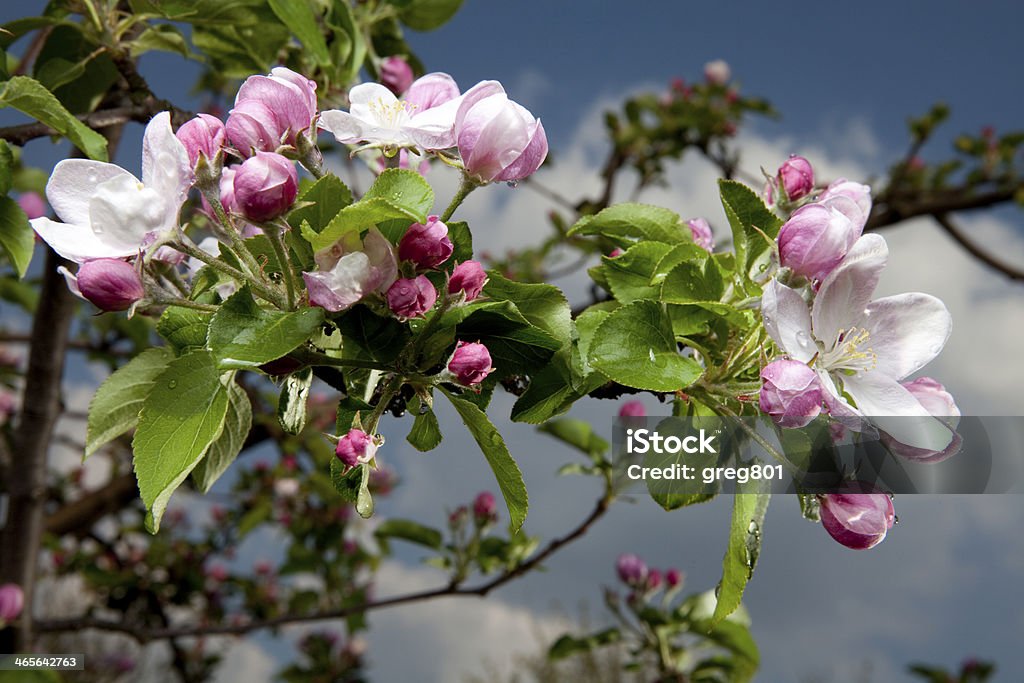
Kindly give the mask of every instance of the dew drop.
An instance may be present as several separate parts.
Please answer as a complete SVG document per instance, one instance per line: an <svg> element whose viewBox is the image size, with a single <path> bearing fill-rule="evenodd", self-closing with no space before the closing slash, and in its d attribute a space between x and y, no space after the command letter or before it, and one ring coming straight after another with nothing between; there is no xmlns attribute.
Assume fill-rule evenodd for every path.
<svg viewBox="0 0 1024 683"><path fill-rule="evenodd" d="M756 536L759 534L759 526L755 521L751 520L748 526L748 534Z"/></svg>
<svg viewBox="0 0 1024 683"><path fill-rule="evenodd" d="M518 186L519 182L516 180L509 180L511 181L507 181L506 185L510 188L515 190Z"/></svg>
<svg viewBox="0 0 1024 683"><path fill-rule="evenodd" d="M899 524L899 520L900 521L898 516L894 516L893 520L893 524L895 525Z"/></svg>
<svg viewBox="0 0 1024 683"><path fill-rule="evenodd" d="M653 362L656 360L656 356L652 348L649 348L649 357L651 362Z"/></svg>
<svg viewBox="0 0 1024 683"><path fill-rule="evenodd" d="M168 388L173 390L174 389L175 389L177 385L177 381L175 380L170 380L168 383Z"/></svg>
<svg viewBox="0 0 1024 683"><path fill-rule="evenodd" d="M801 330L796 332L796 338L797 342L800 347L806 349L811 347L811 341L809 335L805 332Z"/></svg>

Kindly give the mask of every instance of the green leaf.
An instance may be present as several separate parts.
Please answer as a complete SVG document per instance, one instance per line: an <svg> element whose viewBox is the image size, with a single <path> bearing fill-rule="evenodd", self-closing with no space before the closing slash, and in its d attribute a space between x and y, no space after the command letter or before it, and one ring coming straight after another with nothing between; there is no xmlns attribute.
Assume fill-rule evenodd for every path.
<svg viewBox="0 0 1024 683"><path fill-rule="evenodd" d="M608 449L610 443L595 433L591 425L583 420L572 418L562 418L556 420L552 420L539 427L539 431L546 433L575 448L592 458L600 458Z"/></svg>
<svg viewBox="0 0 1024 683"><path fill-rule="evenodd" d="M179 29L171 24L156 24L148 27L135 39L130 44L130 51L133 58L153 50L176 53L188 59L192 56L186 39Z"/></svg>
<svg viewBox="0 0 1024 683"><path fill-rule="evenodd" d="M560 660L578 654L588 652L594 649L619 642L621 638L621 633L617 627L612 627L581 638L575 637L567 634L560 637L549 649L548 656L550 660Z"/></svg>
<svg viewBox="0 0 1024 683"><path fill-rule="evenodd" d="M331 247L336 241L350 231L363 229L385 221L403 218L413 222L424 222L434 203L434 192L428 183L417 173L403 169L388 169L379 176L360 201L343 208L320 233L303 233L316 252Z"/></svg>
<svg viewBox="0 0 1024 683"><path fill-rule="evenodd" d="M423 413L419 413L414 405L409 407L415 416L413 426L406 439L413 447L422 452L426 452L432 450L438 446L442 440L442 436L437 418L432 409L428 407Z"/></svg>
<svg viewBox="0 0 1024 683"><path fill-rule="evenodd" d="M107 161L107 141L103 136L90 129L67 110L52 93L36 80L25 76L15 76L6 82L0 92L0 107L8 106L37 119L68 138L74 145L92 159L100 161Z"/></svg>
<svg viewBox="0 0 1024 683"><path fill-rule="evenodd" d="M379 316L363 305L357 305L336 322L343 339L343 358L371 360L386 364L395 361L406 346L410 336L408 327L390 317Z"/></svg>
<svg viewBox="0 0 1024 683"><path fill-rule="evenodd" d="M286 433L293 434L299 434L306 425L307 400L313 377L312 368L306 368L292 373L285 380L278 403L277 414L279 422Z"/></svg>
<svg viewBox="0 0 1024 683"><path fill-rule="evenodd" d="M728 545L723 561L723 573L718 592L718 599L712 619L713 623L717 624L739 607L746 584L752 576L759 555L764 521L770 497L764 480L750 480L746 485L738 484L734 500L733 512Z"/></svg>
<svg viewBox="0 0 1024 683"><path fill-rule="evenodd" d="M343 83L348 83L356 80L366 58L367 48L363 30L356 22L348 0L334 0L331 6L331 25L334 30L333 57L338 73L338 80Z"/></svg>
<svg viewBox="0 0 1024 683"><path fill-rule="evenodd" d="M173 356L167 348L159 347L145 350L109 376L99 387L90 402L84 459L97 451L102 446L118 436L134 428L137 424L143 404L158 377L167 367Z"/></svg>
<svg viewBox="0 0 1024 683"><path fill-rule="evenodd" d="M274 13L282 22L298 39L319 65L327 66L332 63L325 39L318 22L318 18L308 0L269 0L269 4Z"/></svg>
<svg viewBox="0 0 1024 683"><path fill-rule="evenodd" d="M222 368L251 368L281 357L289 353L320 329L323 321L323 309L314 307L286 313L264 309L257 304L246 285L230 297L214 315L210 323L207 344Z"/></svg>
<svg viewBox="0 0 1024 683"><path fill-rule="evenodd" d="M589 350L589 363L609 378L625 386L654 391L677 391L691 384L703 373L700 365L692 359L681 356L677 350L671 321L661 305L656 302L641 300L615 310L595 330Z"/></svg>
<svg viewBox="0 0 1024 683"><path fill-rule="evenodd" d="M174 347L179 356L191 350L205 347L212 313L182 307L172 306L166 309L159 319L156 326L158 334Z"/></svg>
<svg viewBox="0 0 1024 683"><path fill-rule="evenodd" d="M24 277L33 255L34 249L34 234L26 214L14 200L3 195L0 199L0 244L18 274L19 278Z"/></svg>
<svg viewBox="0 0 1024 683"><path fill-rule="evenodd" d="M637 238L675 244L684 241L693 241L688 231L683 231L680 217L674 212L668 209L656 206L634 203L620 203L607 208L594 215L582 217L569 231L567 236L584 235L600 235L619 240L626 238Z"/></svg>
<svg viewBox="0 0 1024 683"><path fill-rule="evenodd" d="M215 441L211 444L206 454L200 461L192 473L193 480L201 492L206 493L234 461L244 445L252 425L252 409L248 395L242 387L233 382L228 385L228 406L222 431Z"/></svg>
<svg viewBox="0 0 1024 683"><path fill-rule="evenodd" d="M336 457L332 457L330 465L331 479L333 486L338 493L346 502L355 503L358 497L362 479L362 471L368 467L362 464L347 471L346 465Z"/></svg>
<svg viewBox="0 0 1024 683"><path fill-rule="evenodd" d="M357 493L355 504L356 511L362 518L367 519L372 516L374 508L373 501L369 489L370 468L367 464L361 467L361 476ZM335 457L334 460L339 460Z"/></svg>
<svg viewBox="0 0 1024 683"><path fill-rule="evenodd" d="M768 255L773 245L760 232L772 239L776 238L782 222L750 188L736 181L721 179L719 183L722 204L731 227L738 266L738 270L748 277L753 277L762 266L766 267Z"/></svg>
<svg viewBox="0 0 1024 683"><path fill-rule="evenodd" d="M437 530L410 520L400 519L390 519L381 523L374 532L378 539L385 539L396 538L437 550L441 549L443 539L441 533Z"/></svg>
<svg viewBox="0 0 1024 683"><path fill-rule="evenodd" d="M697 302L718 302L722 296L724 287L720 274L712 261L708 260L704 264L690 261L681 262L671 269L665 278L660 291L660 298L663 302L673 304L683 304Z"/></svg>
<svg viewBox="0 0 1024 683"><path fill-rule="evenodd" d="M288 216L289 223L296 227L304 221L308 222L311 229L318 233L322 231L338 213L342 209L352 203L352 194L348 187L335 175L328 173L307 188L298 198L297 202L300 206L292 211Z"/></svg>
<svg viewBox="0 0 1024 683"><path fill-rule="evenodd" d="M667 254L672 251L672 246L661 242L643 241L632 246L626 252L615 258L602 257L603 268L607 282L614 296L620 303L627 304L639 299L659 299L660 287L652 283L657 273L658 265Z"/></svg>
<svg viewBox="0 0 1024 683"><path fill-rule="evenodd" d="M517 533L525 520L528 508L528 495L521 471L509 452L501 435L483 412L473 404L441 388L441 392L450 400L490 464L509 511L512 531Z"/></svg>
<svg viewBox="0 0 1024 683"><path fill-rule="evenodd" d="M508 279L494 271L489 271L487 283L482 293L494 300L505 300L513 302L523 317L533 325L549 334L564 345L570 343L572 332L571 307L561 290L552 285L520 283Z"/></svg>
<svg viewBox="0 0 1024 683"><path fill-rule="evenodd" d="M406 4L399 14L401 21L413 30L425 32L434 30L448 22L461 7L463 0L413 0Z"/></svg>
<svg viewBox="0 0 1024 683"><path fill-rule="evenodd" d="M147 509L146 528L155 534L171 494L186 478L221 432L228 407L228 393L219 376L214 357L207 351L197 351L173 360L157 378L143 404L133 442L134 466L142 499Z"/></svg>
<svg viewBox="0 0 1024 683"><path fill-rule="evenodd" d="M9 145L6 140L0 140L0 195L8 195L12 188L15 163L14 155Z"/></svg>

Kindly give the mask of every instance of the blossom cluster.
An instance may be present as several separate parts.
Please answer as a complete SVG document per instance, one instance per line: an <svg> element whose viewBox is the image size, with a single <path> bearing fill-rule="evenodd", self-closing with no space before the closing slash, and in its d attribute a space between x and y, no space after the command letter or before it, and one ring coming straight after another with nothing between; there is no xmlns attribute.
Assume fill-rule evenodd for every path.
<svg viewBox="0 0 1024 683"><path fill-rule="evenodd" d="M784 428L804 427L823 412L833 418L837 436L847 431L877 433L893 452L917 461L935 461L951 456L959 447L954 421L960 414L952 397L940 383L927 377L906 381L939 354L951 332L950 312L939 299L921 292L871 299L889 255L886 242L879 234L863 234L872 206L870 187L841 178L814 195L813 171L808 161L794 156L783 165L768 189L789 205L803 199L779 230L777 241L779 269L762 291L761 312L765 327L779 354L761 369L760 409ZM824 526L840 542L851 547L869 547L883 538L892 521L892 504L882 492L823 496L821 509ZM873 527L870 544L861 539L870 523Z"/></svg>

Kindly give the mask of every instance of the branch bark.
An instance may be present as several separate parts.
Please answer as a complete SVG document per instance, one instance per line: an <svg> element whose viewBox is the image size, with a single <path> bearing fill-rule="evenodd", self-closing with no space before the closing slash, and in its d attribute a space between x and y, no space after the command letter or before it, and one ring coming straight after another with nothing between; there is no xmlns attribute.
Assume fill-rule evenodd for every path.
<svg viewBox="0 0 1024 683"><path fill-rule="evenodd" d="M73 619L41 621L37 625L39 632L60 632L87 629L124 633L131 636L141 643L185 637L225 635L242 635L253 631L298 623L339 619L380 609L446 597L481 597L535 568L560 549L585 535L589 528L607 512L613 499L610 494L606 493L597 502L587 517L568 533L552 540L541 551L526 561L488 581L473 587L461 587L455 583L434 589L406 594L346 607L307 614L286 614L278 617L241 624L191 625L148 630L139 628L137 624L86 617Z"/></svg>

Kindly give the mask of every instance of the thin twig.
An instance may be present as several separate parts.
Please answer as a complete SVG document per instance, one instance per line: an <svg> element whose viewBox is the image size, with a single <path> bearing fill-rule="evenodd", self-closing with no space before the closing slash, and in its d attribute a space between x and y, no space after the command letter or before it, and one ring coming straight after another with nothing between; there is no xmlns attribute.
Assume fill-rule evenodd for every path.
<svg viewBox="0 0 1024 683"><path fill-rule="evenodd" d="M984 251L965 236L957 225L953 223L951 218L945 214L934 214L933 218L953 239L971 255L989 267L998 271L1014 281L1024 281L1024 270L1001 261Z"/></svg>

